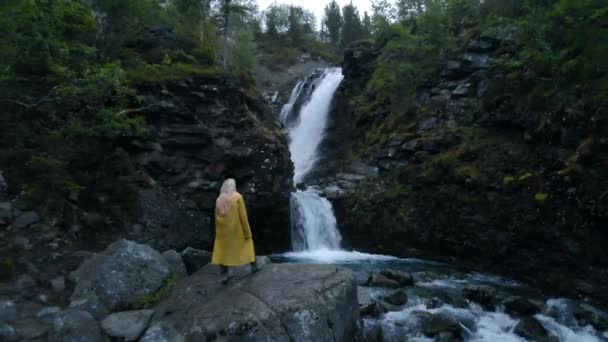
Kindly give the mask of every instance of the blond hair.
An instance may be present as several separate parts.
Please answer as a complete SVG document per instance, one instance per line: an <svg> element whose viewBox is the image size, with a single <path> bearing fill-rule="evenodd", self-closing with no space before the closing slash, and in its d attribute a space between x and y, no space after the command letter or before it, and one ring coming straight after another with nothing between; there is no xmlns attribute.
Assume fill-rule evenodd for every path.
<svg viewBox="0 0 608 342"><path fill-rule="evenodd" d="M233 202L233 200L237 193L236 188L236 183L234 179L229 178L224 181L220 190L220 194L216 201L216 211L222 216L226 215L230 209Z"/></svg>

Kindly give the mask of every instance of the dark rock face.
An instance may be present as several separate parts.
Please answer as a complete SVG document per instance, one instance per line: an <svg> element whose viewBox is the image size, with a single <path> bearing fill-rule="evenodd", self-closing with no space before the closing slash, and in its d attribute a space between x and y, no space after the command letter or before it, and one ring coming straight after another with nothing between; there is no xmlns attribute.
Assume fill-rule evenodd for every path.
<svg viewBox="0 0 608 342"><path fill-rule="evenodd" d="M161 249L182 249L188 246L209 250L213 234L213 216L215 201L223 180L230 177L236 179L238 189L243 195L248 208L257 251L287 250L289 240L289 196L292 189L293 169L285 137L277 120L268 110L259 94L249 92L227 79L218 78L192 79L151 86L141 87L140 92L147 95L144 105L145 112L151 131L149 141L142 141L133 152L141 171L141 176L150 187L161 186L172 191L165 191L162 195L156 190L144 190L140 195L142 215L138 223L144 228L132 229L130 236ZM166 206L167 202L174 202L174 205Z"/></svg>
<svg viewBox="0 0 608 342"><path fill-rule="evenodd" d="M541 311L541 305L530 300L524 298L519 297L515 298L511 298L504 302L505 312L511 315L516 316L527 316L536 314Z"/></svg>
<svg viewBox="0 0 608 342"><path fill-rule="evenodd" d="M538 320L532 317L522 319L515 328L514 332L518 335L522 337L536 341L547 341L549 337L547 330L544 327Z"/></svg>
<svg viewBox="0 0 608 342"><path fill-rule="evenodd" d="M509 71L494 61L506 58L517 46L517 27L504 25L464 43L460 53L451 57L419 91L416 99L409 108L398 109L380 94L374 94L368 85L383 47L359 42L345 52L343 71L345 78L337 92L326 141L341 144L326 144L324 154L332 156L321 177L347 172L354 161L377 167L379 175L343 187L335 182L324 182L327 197L332 201L345 245L351 248L382 254L440 259L510 276L549 290L556 295L591 299L606 304L605 285L608 281L608 273L602 271L608 262L608 255L600 246L608 244L608 236L603 229L608 219L608 178L604 172L608 155L608 145L605 119L600 124L572 118L594 108L584 109L574 102L566 109L532 101L528 95L535 70Z"/></svg>
<svg viewBox="0 0 608 342"><path fill-rule="evenodd" d="M238 278L228 287L220 283L221 277L218 266L209 265L194 275L178 281L170 296L155 308L155 316L141 340L145 342L188 339L199 341L212 340L220 336L242 340L352 341L358 332L359 314L355 280L353 274L347 270L328 265L268 264L255 275Z"/></svg>

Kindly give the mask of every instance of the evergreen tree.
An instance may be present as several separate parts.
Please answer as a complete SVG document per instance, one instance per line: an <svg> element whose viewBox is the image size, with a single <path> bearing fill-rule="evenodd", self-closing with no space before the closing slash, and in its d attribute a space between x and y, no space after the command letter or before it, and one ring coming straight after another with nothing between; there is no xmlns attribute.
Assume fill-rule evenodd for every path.
<svg viewBox="0 0 608 342"><path fill-rule="evenodd" d="M354 41L362 38L362 26L358 11L351 1L351 2L343 7L342 12L343 21L342 32L341 46L344 48Z"/></svg>
<svg viewBox="0 0 608 342"><path fill-rule="evenodd" d="M324 10L323 24L327 29L327 33L329 42L333 45L338 46L340 40L343 21L339 5L335 0L333 0L328 4L327 4Z"/></svg>

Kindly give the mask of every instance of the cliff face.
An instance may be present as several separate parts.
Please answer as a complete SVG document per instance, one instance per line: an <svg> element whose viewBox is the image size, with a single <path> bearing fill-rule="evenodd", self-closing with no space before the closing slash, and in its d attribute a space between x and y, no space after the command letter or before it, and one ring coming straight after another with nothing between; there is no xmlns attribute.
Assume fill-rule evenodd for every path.
<svg viewBox="0 0 608 342"><path fill-rule="evenodd" d="M145 106L147 119L151 126L150 140L141 143L133 153L139 167L151 184L162 187L184 202L185 206L198 209L202 215L202 221L193 226L178 226L174 221L167 224L177 228L154 232L159 220L146 220L146 212L154 212L143 204L143 217L135 228L130 229L131 234L158 247L179 248L194 246L209 248L213 225L213 213L216 197L223 180L229 177L236 178L238 190L244 195L251 217L252 226L256 234L256 245L263 251L287 249L288 243L289 205L289 194L292 188L292 167L286 141L279 124L259 95L238 86L230 80L218 77L203 79L192 79L144 87L139 92L148 94ZM164 247L167 235L175 235L175 243ZM140 197L151 196L145 192L140 192ZM150 236L150 225L153 231Z"/></svg>
<svg viewBox="0 0 608 342"><path fill-rule="evenodd" d="M605 109L583 107L578 101L561 108L552 107L550 99L530 96L533 71L512 72L496 61L507 59L518 46L510 27L502 27L493 34L469 40L460 56L447 62L434 79L429 80L408 109L396 109L376 95L368 86L382 49L369 43L356 43L345 53L344 70L345 80L338 95L334 121L346 123L328 134L351 137L353 148L342 158L336 171L353 171L353 163L362 161L378 169L378 176L354 177L344 187L344 175L324 180L339 187L330 187L339 225L346 244L359 249L402 256L420 256L461 262L500 272L550 288L559 293L605 301L608 255L603 247L608 241L608 195L606 123Z"/></svg>

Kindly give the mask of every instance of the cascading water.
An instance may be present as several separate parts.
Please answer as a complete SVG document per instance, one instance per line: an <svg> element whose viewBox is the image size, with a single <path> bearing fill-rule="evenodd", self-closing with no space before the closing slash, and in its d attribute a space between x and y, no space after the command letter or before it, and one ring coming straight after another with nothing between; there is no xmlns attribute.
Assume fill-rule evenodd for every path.
<svg viewBox="0 0 608 342"><path fill-rule="evenodd" d="M314 167L318 157L317 151L322 139L333 96L343 78L339 67L334 69L326 69L320 77L314 81L308 94L309 98L305 100L298 113L293 112L296 101L301 100L302 91L304 87L304 82L298 83L292 92L289 102L282 109L280 117L284 124L288 127L290 142L289 146L294 164L294 181L297 185L302 182L304 178ZM292 248L297 251L312 250L339 250L341 238L331 204L328 200L321 197L313 188L303 191L298 191L292 195L291 202L292 230ZM295 114L298 114L295 123L288 124L287 119Z"/></svg>

